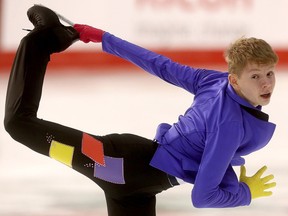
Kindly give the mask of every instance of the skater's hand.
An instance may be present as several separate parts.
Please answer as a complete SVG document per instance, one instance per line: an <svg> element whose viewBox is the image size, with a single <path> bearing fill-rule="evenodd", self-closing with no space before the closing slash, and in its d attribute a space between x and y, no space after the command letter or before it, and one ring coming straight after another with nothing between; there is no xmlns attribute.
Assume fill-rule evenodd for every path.
<svg viewBox="0 0 288 216"><path fill-rule="evenodd" d="M264 166L256 172L253 176L249 177L246 176L246 170L245 166L241 166L240 175L240 182L243 182L247 184L250 190L252 199L273 195L271 191L264 191L266 190L276 186L276 184L275 182L267 183L271 180L275 178L274 177L272 174L264 177L262 179L261 177L268 167Z"/></svg>
<svg viewBox="0 0 288 216"><path fill-rule="evenodd" d="M85 43L87 43L91 41L96 43L98 42L102 42L102 39L104 32L103 30L92 27L88 25L78 24L76 24L73 26L79 34L79 39Z"/></svg>

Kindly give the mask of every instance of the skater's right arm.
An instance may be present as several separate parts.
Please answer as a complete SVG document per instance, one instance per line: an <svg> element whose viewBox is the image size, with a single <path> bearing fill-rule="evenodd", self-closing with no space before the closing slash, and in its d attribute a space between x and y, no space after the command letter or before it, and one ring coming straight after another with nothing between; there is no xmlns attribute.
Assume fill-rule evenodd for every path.
<svg viewBox="0 0 288 216"><path fill-rule="evenodd" d="M198 69L187 66L174 62L170 59L166 57L121 39L109 33L99 29L86 25L75 24L74 27L79 33L80 37L80 40L86 43L90 42L102 42L103 51L117 56L127 60L143 69L148 72L159 77L167 82L177 86L181 87L194 94L196 94L197 90L201 87L203 79L210 75L214 76L218 76L220 73L213 71L202 69Z"/></svg>

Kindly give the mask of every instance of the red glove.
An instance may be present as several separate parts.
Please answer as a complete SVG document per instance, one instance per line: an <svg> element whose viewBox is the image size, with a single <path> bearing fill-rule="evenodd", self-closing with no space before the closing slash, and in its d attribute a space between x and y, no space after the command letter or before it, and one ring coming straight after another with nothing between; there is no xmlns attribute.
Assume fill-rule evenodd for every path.
<svg viewBox="0 0 288 216"><path fill-rule="evenodd" d="M91 41L96 43L98 42L102 42L102 38L104 33L106 33L103 30L92 27L88 25L76 24L73 26L79 34L80 36L80 38L79 39L85 43L87 43Z"/></svg>

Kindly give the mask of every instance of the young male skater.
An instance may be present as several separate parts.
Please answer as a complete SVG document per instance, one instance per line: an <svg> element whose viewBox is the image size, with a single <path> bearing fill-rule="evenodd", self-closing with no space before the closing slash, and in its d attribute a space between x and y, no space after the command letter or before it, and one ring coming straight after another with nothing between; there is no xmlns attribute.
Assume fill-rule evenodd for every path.
<svg viewBox="0 0 288 216"><path fill-rule="evenodd" d="M241 172L239 180L232 166L245 164L243 156L267 146L274 132L276 126L268 121L268 115L261 111L261 107L268 104L272 95L275 83L274 71L278 58L270 46L264 40L253 38L241 38L231 45L225 53L230 73L194 68L177 63L168 58L145 49L118 38L107 32L85 25L76 24L74 28L64 26L60 23L56 14L48 8L34 5L27 13L35 28L21 40L13 65L8 86L4 122L7 132L17 141L37 152L55 159L83 174L100 186L104 191L109 215L143 215L147 216L156 215L156 194L168 189L184 181L194 185L191 195L193 206L201 208L219 208L249 205L252 199L272 195L267 189L274 187L276 183L271 181L274 177L270 175L261 178L267 166L262 167L253 177L247 177L245 167L241 165ZM133 134L111 134L103 136L93 135L52 122L37 118L37 112L39 105L45 72L51 54L63 51L78 39L87 42L101 42L104 51L128 60L154 75L195 95L193 102L184 115L180 115L178 121L172 125L164 123L160 124L154 140L147 139ZM102 124L96 120L95 124Z"/></svg>

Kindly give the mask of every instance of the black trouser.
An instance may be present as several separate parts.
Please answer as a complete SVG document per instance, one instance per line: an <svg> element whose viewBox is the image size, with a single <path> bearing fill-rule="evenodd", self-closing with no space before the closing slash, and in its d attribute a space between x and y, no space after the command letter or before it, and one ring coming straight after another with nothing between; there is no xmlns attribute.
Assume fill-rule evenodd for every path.
<svg viewBox="0 0 288 216"><path fill-rule="evenodd" d="M112 134L105 136L96 136L58 124L37 118L37 112L41 96L42 88L46 67L50 59L51 52L47 49L56 42L51 39L53 35L49 29L36 31L34 30L22 39L16 54L9 81L7 93L4 124L7 131L15 140L23 144L37 152L51 157L71 167L89 178L101 187L105 193L109 215L144 215L146 216L155 215L156 194L171 187L167 174L150 166L149 163L158 145L151 140L130 134Z"/></svg>

